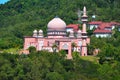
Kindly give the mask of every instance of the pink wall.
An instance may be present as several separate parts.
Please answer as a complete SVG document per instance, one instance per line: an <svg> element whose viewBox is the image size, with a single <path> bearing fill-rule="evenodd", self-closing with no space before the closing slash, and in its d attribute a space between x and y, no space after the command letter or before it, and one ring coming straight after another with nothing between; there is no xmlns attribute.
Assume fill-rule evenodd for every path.
<svg viewBox="0 0 120 80"><path fill-rule="evenodd" d="M36 49L39 50L39 45L40 47L39 41L43 41L43 46L49 46L53 47L51 46L55 43L56 39L58 41L60 41L59 46L59 50L63 49L63 44L66 44L67 42L68 46L68 55L67 53L68 58L71 58L72 56L71 52L72 53L71 49L72 50L71 44L73 43L73 42L77 44L78 45L76 45L79 50L81 51L81 55L84 56L88 55L87 54L87 43L90 43L90 38L85 39L85 41L82 40L82 38L41 38L29 37L25 37L24 40L24 49L27 49L28 48L28 44L35 45ZM81 48L78 44L80 40L82 42L82 46L81 44L82 47Z"/></svg>
<svg viewBox="0 0 120 80"><path fill-rule="evenodd" d="M90 39L89 36L86 40L87 44L90 44Z"/></svg>
<svg viewBox="0 0 120 80"><path fill-rule="evenodd" d="M33 37L28 37L24 38L24 49L28 49L28 45L33 44L31 45L36 45L37 39Z"/></svg>

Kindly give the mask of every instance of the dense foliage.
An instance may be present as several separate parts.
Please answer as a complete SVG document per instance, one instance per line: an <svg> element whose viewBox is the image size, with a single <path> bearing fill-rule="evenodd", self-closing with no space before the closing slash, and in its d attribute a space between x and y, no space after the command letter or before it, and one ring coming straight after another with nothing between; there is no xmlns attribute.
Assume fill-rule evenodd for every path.
<svg viewBox="0 0 120 80"><path fill-rule="evenodd" d="M77 14L78 9L82 10L83 6L86 6L88 11L87 13L89 17L89 22L91 19L91 17L94 13L96 16L96 20L109 21L120 21L120 13L119 15L120 9L120 1L118 0L43 0L10 0L9 2L3 5L2 3L0 6L0 35L0 49L17 48L15 47L21 48L23 43L23 36L25 36L32 35L32 31L35 29L43 29L45 34L46 32L47 23L53 18L57 15L64 20L67 24L74 23L78 23L77 20L78 19Z"/></svg>
<svg viewBox="0 0 120 80"><path fill-rule="evenodd" d="M55 53L49 53L45 51L40 51L42 52L35 52L28 55L23 55L25 54L19 55L5 53L1 53L0 56L0 80L119 80L120 76L120 72L119 65L120 67L120 62L117 61L112 63L106 63L101 65L97 63L98 64L89 61L83 60L79 57L78 56L74 56L72 60L67 60L63 54L58 53L54 54Z"/></svg>

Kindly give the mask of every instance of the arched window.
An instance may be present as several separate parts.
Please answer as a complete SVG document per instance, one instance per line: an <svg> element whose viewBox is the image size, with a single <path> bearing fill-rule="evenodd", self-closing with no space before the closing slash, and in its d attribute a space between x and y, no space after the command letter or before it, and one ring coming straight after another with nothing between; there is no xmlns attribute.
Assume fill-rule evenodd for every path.
<svg viewBox="0 0 120 80"><path fill-rule="evenodd" d="M64 44L63 44L62 48L64 49L68 49L69 48L67 43L66 43Z"/></svg>

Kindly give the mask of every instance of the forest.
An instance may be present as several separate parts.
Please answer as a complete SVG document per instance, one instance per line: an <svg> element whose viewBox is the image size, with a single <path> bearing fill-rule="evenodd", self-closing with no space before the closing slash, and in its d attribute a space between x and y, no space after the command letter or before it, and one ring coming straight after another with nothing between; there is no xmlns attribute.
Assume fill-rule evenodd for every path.
<svg viewBox="0 0 120 80"><path fill-rule="evenodd" d="M92 57L96 58L95 61L88 60L84 60L84 57L79 56L77 52L73 52L73 59L71 60L65 59L65 52L63 51L58 52L60 53L50 53L46 51L39 51L31 50L31 54L27 55L22 54L22 55L17 54L19 49L22 49L23 47L24 36L31 36L34 29L38 29L37 30L41 29L44 31L44 35L46 35L47 23L53 18L57 15L58 16L62 19L68 24L75 23L73 24L78 24L78 17L77 12L80 8L81 11L84 6L88 7L87 8L87 13L90 22L92 19L92 15L96 15L95 21L96 20L98 20L106 22L111 21L115 21L120 22L120 1L118 0L10 0L10 1L4 4L0 4L0 58L0 80L119 80L120 78L120 67L119 69L120 63L120 33L117 29L113 30L113 33L111 38L97 38L92 35L89 36L91 38L91 42L88 46L88 54L92 56L94 48L95 49L100 49L100 53L96 56L89 57L92 59ZM10 54L12 49L12 51L16 51L12 53L14 54ZM88 29L88 36L90 33Z"/></svg>
<svg viewBox="0 0 120 80"><path fill-rule="evenodd" d="M119 69L120 63L120 59L99 59L101 60L96 61L97 59L94 61L90 61L82 59L86 57L79 58L81 57L75 52L74 51L73 59L69 60L70 59L65 59L65 55L66 53L62 51L59 53L50 53L46 51L35 52L34 49L29 55L21 54L23 55L14 54L10 54L4 53L0 54L0 80L119 80L120 78L120 67ZM118 56L114 57L116 58Z"/></svg>

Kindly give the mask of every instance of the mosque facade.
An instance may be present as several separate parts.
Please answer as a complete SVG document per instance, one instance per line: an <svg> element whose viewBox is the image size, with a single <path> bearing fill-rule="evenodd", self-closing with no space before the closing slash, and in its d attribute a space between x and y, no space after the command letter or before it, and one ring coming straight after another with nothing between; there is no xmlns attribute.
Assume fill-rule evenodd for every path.
<svg viewBox="0 0 120 80"><path fill-rule="evenodd" d="M83 8L82 25L82 30L80 30L80 29L76 31L76 35L73 29L69 30L67 31L69 31L69 35L67 35L66 24L63 20L58 17L53 18L49 23L48 21L47 30L47 35L48 36L44 37L43 32L41 29L39 31L35 30L33 32L33 36L27 37L29 36L24 37L24 50L28 49L30 46L34 46L35 47L37 51L46 50L48 50L50 52L59 52L61 50L65 50L67 53L67 58L71 59L72 57L72 52L75 51L79 52L81 56L85 56L89 55L87 53L87 44L91 43L90 42L90 38L87 36L86 27L86 26L88 19L87 20L88 16L86 14L86 7Z"/></svg>

